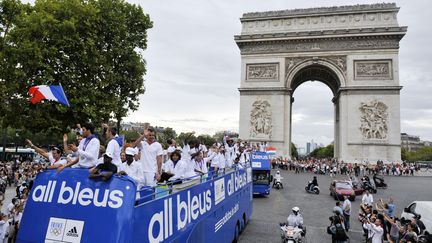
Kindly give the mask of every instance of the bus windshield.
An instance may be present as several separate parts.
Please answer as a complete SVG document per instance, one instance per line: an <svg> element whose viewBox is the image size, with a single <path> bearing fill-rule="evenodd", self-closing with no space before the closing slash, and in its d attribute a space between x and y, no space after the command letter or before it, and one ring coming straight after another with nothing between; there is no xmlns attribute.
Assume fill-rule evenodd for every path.
<svg viewBox="0 0 432 243"><path fill-rule="evenodd" d="M254 170L253 173L253 183L256 184L263 184L267 185L270 184L270 172L268 171L260 171Z"/></svg>

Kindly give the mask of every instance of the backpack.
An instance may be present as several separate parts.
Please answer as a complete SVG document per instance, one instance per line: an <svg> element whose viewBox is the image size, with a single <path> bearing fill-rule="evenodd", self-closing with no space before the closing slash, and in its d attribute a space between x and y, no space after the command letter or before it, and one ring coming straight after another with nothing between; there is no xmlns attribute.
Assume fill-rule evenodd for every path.
<svg viewBox="0 0 432 243"><path fill-rule="evenodd" d="M334 239L340 241L344 241L348 239L348 237L346 233L344 228L343 228L341 224L337 224L335 225L336 229L335 235Z"/></svg>

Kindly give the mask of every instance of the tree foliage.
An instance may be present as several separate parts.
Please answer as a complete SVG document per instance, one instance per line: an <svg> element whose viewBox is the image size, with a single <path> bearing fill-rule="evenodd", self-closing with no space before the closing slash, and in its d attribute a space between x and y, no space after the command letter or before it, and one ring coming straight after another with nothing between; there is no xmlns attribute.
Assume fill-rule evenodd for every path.
<svg viewBox="0 0 432 243"><path fill-rule="evenodd" d="M141 7L119 0L36 0L34 5L26 5L16 0L1 0L0 37L0 57L1 61L0 76L1 99L0 109L3 125L18 128L22 127L34 132L49 128L58 133L65 131L67 127L82 121L102 122L114 118L118 121L127 114L128 110L136 110L138 106L138 96L145 92L143 76L146 72L145 63L140 53L147 47L147 30L152 27L152 23ZM62 84L71 105L69 108L50 102L45 102L34 105L29 105L27 92L30 86L47 84Z"/></svg>
<svg viewBox="0 0 432 243"><path fill-rule="evenodd" d="M299 157L297 148L295 144L291 142L291 149L290 147L291 151L291 158L297 158Z"/></svg>
<svg viewBox="0 0 432 243"><path fill-rule="evenodd" d="M405 160L413 162L418 161L432 161L432 147L426 147L428 146L424 147L423 147L418 150L414 152L408 152L403 149L404 153L402 153L402 159ZM404 154L405 152L405 156Z"/></svg>
<svg viewBox="0 0 432 243"><path fill-rule="evenodd" d="M317 148L310 153L311 158L312 157L319 158L333 158L334 156L334 146L335 145L331 144L325 147Z"/></svg>

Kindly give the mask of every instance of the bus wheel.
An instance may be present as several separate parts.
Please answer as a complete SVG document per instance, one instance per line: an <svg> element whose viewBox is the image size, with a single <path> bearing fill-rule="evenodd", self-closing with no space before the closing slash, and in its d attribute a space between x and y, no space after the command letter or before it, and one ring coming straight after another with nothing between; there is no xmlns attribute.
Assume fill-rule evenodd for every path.
<svg viewBox="0 0 432 243"><path fill-rule="evenodd" d="M235 227L235 232L233 241L231 242L236 243L238 242L238 241L240 230L240 224L238 220Z"/></svg>
<svg viewBox="0 0 432 243"><path fill-rule="evenodd" d="M247 223L246 219L246 215L244 212L242 218L243 220L242 225L241 232L243 232L245 228Z"/></svg>

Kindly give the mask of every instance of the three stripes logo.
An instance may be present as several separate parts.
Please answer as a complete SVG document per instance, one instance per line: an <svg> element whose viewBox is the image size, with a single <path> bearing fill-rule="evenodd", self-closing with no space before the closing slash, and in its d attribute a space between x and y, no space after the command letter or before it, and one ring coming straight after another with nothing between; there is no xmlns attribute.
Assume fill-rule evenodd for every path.
<svg viewBox="0 0 432 243"><path fill-rule="evenodd" d="M69 230L66 235L72 237L79 237L79 235L78 235L76 227L75 226Z"/></svg>

